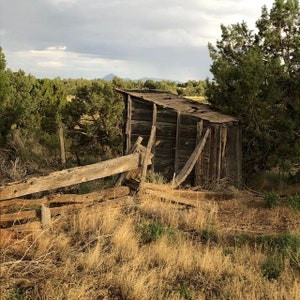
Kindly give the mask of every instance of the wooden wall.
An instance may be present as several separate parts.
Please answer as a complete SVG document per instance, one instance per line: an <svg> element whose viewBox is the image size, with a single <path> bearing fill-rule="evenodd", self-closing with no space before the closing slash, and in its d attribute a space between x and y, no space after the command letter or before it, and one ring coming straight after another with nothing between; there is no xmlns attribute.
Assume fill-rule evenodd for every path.
<svg viewBox="0 0 300 300"><path fill-rule="evenodd" d="M124 142L126 154L139 136L143 137L143 145L147 145L151 130L152 125L156 125L156 132L155 145L152 150L154 156L151 167L154 171L163 174L170 182L174 176L178 174L187 161L208 127L212 130L203 151L196 164L194 169L185 182L196 186L199 185L208 188L225 177L234 182L240 181L241 173L241 131L237 123L233 123L217 124L202 120L193 116L181 113L131 96L126 94L124 96L126 107L124 114L125 125L124 128L125 138Z"/></svg>
<svg viewBox="0 0 300 300"><path fill-rule="evenodd" d="M211 133L208 139L203 152L199 158L195 168L195 186L199 185L208 188L221 181L225 178L230 184L237 185L241 184L242 168L241 133L241 129L238 123L215 124L213 123L206 124L200 121L198 124L197 140L199 140L207 126L211 128Z"/></svg>

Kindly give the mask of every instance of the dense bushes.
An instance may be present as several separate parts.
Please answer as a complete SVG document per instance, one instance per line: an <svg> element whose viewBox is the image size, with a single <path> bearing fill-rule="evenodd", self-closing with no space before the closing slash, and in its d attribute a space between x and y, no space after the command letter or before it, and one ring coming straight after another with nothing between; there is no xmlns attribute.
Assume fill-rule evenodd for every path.
<svg viewBox="0 0 300 300"><path fill-rule="evenodd" d="M4 54L0 47L0 164L2 179L15 180L18 169L21 177L33 173L61 168L61 151L58 131L63 131L67 160L65 166L82 165L113 157L122 154L123 100L115 93L114 88L133 89L149 88L165 90L174 93L187 94L203 93L203 82L192 81L180 84L170 81L160 81L148 80L144 82L140 80L136 81L124 80L116 76L110 81L98 79L93 80L79 79L38 79L31 75L26 75L24 71L13 72L6 68L6 62Z"/></svg>

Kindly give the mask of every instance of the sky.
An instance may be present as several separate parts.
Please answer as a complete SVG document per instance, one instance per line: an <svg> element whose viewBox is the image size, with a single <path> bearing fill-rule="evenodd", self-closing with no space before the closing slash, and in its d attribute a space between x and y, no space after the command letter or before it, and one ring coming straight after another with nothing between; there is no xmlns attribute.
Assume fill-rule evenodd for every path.
<svg viewBox="0 0 300 300"><path fill-rule="evenodd" d="M110 73L114 74L122 78L139 79L145 77L179 81L202 80L213 77L209 70L211 63L207 46L209 42L215 45L217 40L221 38L220 24L228 25L245 21L250 29L255 29L255 21L261 16L261 9L264 4L270 9L274 1L268 0L134 0L0 0L0 45L6 57L7 67L15 71L20 69L39 78L85 78L90 79L101 78Z"/></svg>

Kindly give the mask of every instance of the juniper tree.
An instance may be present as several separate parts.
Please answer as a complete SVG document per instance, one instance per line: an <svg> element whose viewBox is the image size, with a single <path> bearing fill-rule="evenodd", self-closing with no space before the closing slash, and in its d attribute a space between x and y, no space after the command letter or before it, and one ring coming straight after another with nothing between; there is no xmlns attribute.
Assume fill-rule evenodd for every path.
<svg viewBox="0 0 300 300"><path fill-rule="evenodd" d="M208 101L225 112L236 115L241 121L243 128L244 167L246 172L250 172L270 168L274 166L281 166L299 159L300 155L300 74L299 66L300 62L299 56L300 42L299 27L300 23L299 12L299 4L297 0L275 0L270 11L264 5L260 19L256 23L256 31L250 30L245 22L235 24L227 26L221 25L221 40L216 41L216 46L209 44L209 51L213 62L211 68L213 79L207 82L207 93Z"/></svg>

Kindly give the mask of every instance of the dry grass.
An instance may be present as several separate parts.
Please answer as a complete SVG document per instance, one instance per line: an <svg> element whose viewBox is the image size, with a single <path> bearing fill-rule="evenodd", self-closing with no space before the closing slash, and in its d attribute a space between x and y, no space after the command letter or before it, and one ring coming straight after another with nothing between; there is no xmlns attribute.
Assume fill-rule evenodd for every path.
<svg viewBox="0 0 300 300"><path fill-rule="evenodd" d="M255 218L258 207L249 209L243 201L214 203L210 202L196 208L191 208L164 203L142 194L139 199L133 199L125 204L114 207L97 205L80 211L76 214L67 214L54 221L52 228L43 231L37 230L23 241L21 235L17 236L24 245L23 251L16 252L13 247L8 246L1 249L1 262L0 293L3 299L129 299L135 300L154 299L300 299L300 277L297 262L300 257L300 248L292 249L296 265L292 263L290 255L279 255L282 263L279 277L271 279L264 276L262 267L268 258L275 253L279 253L280 249L270 252L262 243L239 243L224 237L230 231L225 229L225 224L221 212L235 212L234 219L229 224L237 231L239 224L245 223L249 230L251 226L251 218ZM269 223L277 222L282 211L269 212ZM299 219L299 214L294 217Z"/></svg>

